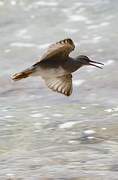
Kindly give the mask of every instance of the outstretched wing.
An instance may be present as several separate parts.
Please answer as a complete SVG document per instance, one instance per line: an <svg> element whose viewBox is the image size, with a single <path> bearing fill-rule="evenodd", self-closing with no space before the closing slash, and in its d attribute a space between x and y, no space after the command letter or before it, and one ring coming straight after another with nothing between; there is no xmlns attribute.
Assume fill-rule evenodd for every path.
<svg viewBox="0 0 118 180"><path fill-rule="evenodd" d="M62 58L63 60L68 58L65 57L69 56L70 52L74 50L75 46L72 40L70 39L65 39L63 40L62 40L54 44L53 44L50 46L49 47L46 53L43 53L45 54L41 57L40 61L39 61L35 64L34 65L34 66L37 65L42 61L44 61L50 59L50 60L57 59L57 58L61 60Z"/></svg>
<svg viewBox="0 0 118 180"><path fill-rule="evenodd" d="M59 77L51 78L46 78L44 79L46 84L48 87L49 88L52 90L65 95L68 96L70 96L72 92L72 75L70 74L62 76Z"/></svg>

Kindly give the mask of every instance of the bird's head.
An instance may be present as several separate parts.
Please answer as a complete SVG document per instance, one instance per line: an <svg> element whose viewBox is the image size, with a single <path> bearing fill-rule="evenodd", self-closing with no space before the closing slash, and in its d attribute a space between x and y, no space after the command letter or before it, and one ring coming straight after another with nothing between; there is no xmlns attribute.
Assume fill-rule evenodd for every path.
<svg viewBox="0 0 118 180"><path fill-rule="evenodd" d="M87 56L83 55L79 55L76 59L80 64L81 62L82 67L84 65L89 65L94 66L98 68L101 68L102 70L102 67L95 64L104 65L103 63L98 62L90 60Z"/></svg>

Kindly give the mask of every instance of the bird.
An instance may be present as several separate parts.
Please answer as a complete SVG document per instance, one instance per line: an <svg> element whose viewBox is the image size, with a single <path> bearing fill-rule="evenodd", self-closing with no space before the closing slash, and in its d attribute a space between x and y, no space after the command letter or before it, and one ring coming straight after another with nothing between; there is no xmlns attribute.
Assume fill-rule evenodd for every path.
<svg viewBox="0 0 118 180"><path fill-rule="evenodd" d="M102 69L102 65L104 65L103 63L99 62L93 61L85 55L78 55L78 56L74 58L70 56L70 53L75 49L75 45L72 39L68 38L67 38L50 45L46 52L39 58L38 62L37 62L30 67L24 70L19 73L14 74L11 78L15 81L32 76L39 76L44 80L47 87L54 91L55 91L62 94L66 96L70 96L71 95L73 90L72 79L72 73L76 71L82 67L86 65L87 66L94 66Z"/></svg>

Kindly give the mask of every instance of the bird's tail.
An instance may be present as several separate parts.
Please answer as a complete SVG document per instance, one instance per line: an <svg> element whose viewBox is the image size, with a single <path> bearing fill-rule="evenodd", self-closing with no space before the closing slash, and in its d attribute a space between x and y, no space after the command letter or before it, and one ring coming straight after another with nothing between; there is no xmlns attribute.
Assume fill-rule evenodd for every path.
<svg viewBox="0 0 118 180"><path fill-rule="evenodd" d="M29 68L19 73L14 74L11 78L12 78L12 80L16 81L21 79L29 77L34 71L34 68L30 67L32 68Z"/></svg>

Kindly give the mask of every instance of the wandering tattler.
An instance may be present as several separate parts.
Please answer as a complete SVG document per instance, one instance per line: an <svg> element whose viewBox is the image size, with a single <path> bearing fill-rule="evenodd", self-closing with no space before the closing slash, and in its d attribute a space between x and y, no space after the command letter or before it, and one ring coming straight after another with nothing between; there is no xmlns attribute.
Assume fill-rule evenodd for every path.
<svg viewBox="0 0 118 180"><path fill-rule="evenodd" d="M47 86L54 91L61 93L67 96L70 96L72 92L72 73L79 69L80 68L85 65L89 65L94 66L99 68L103 68L100 66L95 65L97 64L104 65L103 63L97 62L90 60L87 56L83 55L80 55L75 58L73 58L69 56L70 52L74 50L75 46L72 40L70 39L65 39L49 46L49 47L47 51L40 59L40 60L29 68L19 73L14 74L12 78L12 79L16 81L30 76L41 76L44 80Z"/></svg>

